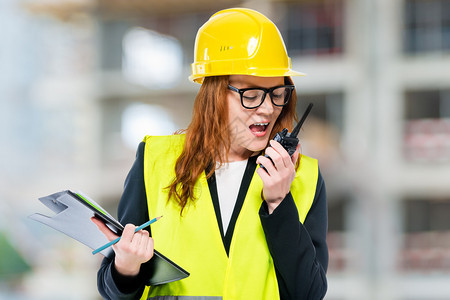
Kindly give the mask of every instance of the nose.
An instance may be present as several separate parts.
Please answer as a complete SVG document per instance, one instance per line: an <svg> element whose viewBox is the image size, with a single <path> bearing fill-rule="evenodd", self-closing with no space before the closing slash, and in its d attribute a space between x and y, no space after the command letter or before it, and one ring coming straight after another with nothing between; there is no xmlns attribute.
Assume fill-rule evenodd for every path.
<svg viewBox="0 0 450 300"><path fill-rule="evenodd" d="M262 114L266 114L268 115L273 113L274 109L274 107L269 94L266 94L264 97L263 102L257 109L257 113Z"/></svg>

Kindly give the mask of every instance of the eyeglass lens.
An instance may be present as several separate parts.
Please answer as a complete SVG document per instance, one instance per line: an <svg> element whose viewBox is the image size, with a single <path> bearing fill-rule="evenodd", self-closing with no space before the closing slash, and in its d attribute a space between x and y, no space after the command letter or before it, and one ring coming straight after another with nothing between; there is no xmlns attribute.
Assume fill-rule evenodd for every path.
<svg viewBox="0 0 450 300"><path fill-rule="evenodd" d="M262 90L258 89L252 89L242 92L242 101L244 106L248 108L252 108L257 107L264 101L263 97L266 93ZM279 87L279 88L272 90L270 94L271 99L273 104L277 106L281 106L285 105L288 101L291 93L291 89L284 87Z"/></svg>

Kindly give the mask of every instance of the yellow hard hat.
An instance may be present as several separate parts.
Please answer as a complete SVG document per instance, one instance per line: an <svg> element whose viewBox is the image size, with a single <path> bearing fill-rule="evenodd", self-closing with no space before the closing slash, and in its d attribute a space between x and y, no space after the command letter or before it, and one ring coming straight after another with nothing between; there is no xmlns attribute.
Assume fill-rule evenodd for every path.
<svg viewBox="0 0 450 300"><path fill-rule="evenodd" d="M249 75L266 77L289 76L302 76L306 74L291 70L291 61L287 54L286 48L280 32L274 23L262 14L252 9L240 8L224 9L216 13L198 30L195 42L194 61L191 66L192 73L189 79L198 83L203 83L203 77L223 75Z"/></svg>

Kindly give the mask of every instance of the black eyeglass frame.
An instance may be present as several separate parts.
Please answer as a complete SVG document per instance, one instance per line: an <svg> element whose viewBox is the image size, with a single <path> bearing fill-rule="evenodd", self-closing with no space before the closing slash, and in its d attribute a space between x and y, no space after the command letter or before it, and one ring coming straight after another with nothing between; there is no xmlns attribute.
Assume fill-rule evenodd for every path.
<svg viewBox="0 0 450 300"><path fill-rule="evenodd" d="M228 84L228 89L229 89L235 92L239 93L242 106L247 109L255 109L262 105L264 102L267 94L269 94L269 96L273 105L278 107L282 107L286 105L289 101L293 91L296 87L293 85L286 85L276 86L268 89L259 87L260 88L246 88L240 89ZM263 96L261 98L261 102L256 106L252 107L248 107L244 105L243 97L243 93L249 90L260 90L264 92ZM273 99L273 91L279 88L288 88L289 90L289 95L286 95L285 101L284 104L280 105L275 103Z"/></svg>

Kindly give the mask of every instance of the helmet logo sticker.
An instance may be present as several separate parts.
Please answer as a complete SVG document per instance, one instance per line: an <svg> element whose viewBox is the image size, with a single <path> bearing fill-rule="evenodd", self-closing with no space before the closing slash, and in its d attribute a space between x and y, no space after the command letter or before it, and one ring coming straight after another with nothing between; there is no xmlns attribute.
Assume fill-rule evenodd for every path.
<svg viewBox="0 0 450 300"><path fill-rule="evenodd" d="M232 50L233 48L233 46L221 46L220 49L221 53L223 51Z"/></svg>

